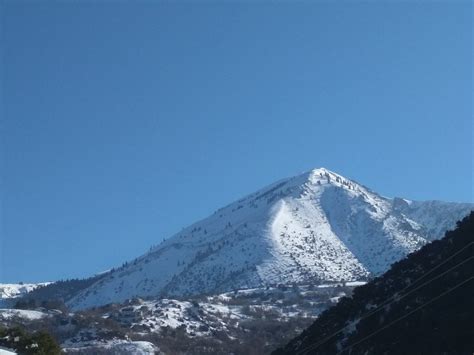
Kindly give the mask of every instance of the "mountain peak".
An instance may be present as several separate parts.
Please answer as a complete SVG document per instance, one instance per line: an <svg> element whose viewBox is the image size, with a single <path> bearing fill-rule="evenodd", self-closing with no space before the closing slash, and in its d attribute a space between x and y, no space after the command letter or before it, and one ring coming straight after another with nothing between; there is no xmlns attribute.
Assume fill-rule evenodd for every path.
<svg viewBox="0 0 474 355"><path fill-rule="evenodd" d="M323 174L327 173L334 174L334 172L330 171L330 170L323 167L318 167L320 168L314 168L309 171L314 174L318 174L322 173Z"/></svg>
<svg viewBox="0 0 474 355"><path fill-rule="evenodd" d="M312 186L319 185L327 185L344 188L348 190L365 190L362 186L356 182L341 175L324 167L315 168L304 174L308 183Z"/></svg>

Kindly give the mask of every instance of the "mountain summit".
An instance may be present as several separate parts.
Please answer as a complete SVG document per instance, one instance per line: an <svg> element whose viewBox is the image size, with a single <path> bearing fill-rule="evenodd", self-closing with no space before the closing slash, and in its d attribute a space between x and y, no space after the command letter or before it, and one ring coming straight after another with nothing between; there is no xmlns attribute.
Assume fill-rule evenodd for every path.
<svg viewBox="0 0 474 355"><path fill-rule="evenodd" d="M474 204L449 203L436 201L418 202L400 198L383 197L360 184L324 168L319 168L275 183L216 211L213 215L186 228L135 260L112 271L69 301L69 305L78 309L122 301L137 296L180 296L223 292L239 289L281 284L321 283L329 281L345 281L360 280L386 271L392 263L418 249L429 241L440 237L459 220L474 208Z"/></svg>

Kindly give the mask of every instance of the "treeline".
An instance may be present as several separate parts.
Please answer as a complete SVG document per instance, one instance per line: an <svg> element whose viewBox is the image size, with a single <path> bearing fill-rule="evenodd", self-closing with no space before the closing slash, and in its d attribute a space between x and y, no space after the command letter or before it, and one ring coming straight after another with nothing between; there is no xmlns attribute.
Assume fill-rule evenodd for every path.
<svg viewBox="0 0 474 355"><path fill-rule="evenodd" d="M17 303L20 306L17 308L30 308L40 306L45 302L60 302L65 303L80 292L93 284L102 278L107 274L103 274L84 279L75 279L61 280L47 285L41 286L28 293L20 299Z"/></svg>
<svg viewBox="0 0 474 355"><path fill-rule="evenodd" d="M17 301L14 305L14 309L33 310L39 308L43 308L47 310L59 310L63 313L66 313L68 311L67 307L63 301L59 300L47 300L39 301L35 299L31 298L21 299Z"/></svg>

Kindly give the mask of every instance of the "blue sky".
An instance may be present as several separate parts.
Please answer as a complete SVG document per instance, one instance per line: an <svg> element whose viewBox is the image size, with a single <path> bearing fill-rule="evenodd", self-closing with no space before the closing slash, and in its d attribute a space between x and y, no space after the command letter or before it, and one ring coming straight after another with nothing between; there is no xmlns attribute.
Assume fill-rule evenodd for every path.
<svg viewBox="0 0 474 355"><path fill-rule="evenodd" d="M2 225L0 241L0 282L41 281L85 276L116 266L145 252L148 247L228 203L281 178L322 166L354 179L387 196L473 202L472 47L472 6L470 2L336 2L276 2L189 2L185 3L155 2L30 2L3 1L0 6L1 32Z"/></svg>

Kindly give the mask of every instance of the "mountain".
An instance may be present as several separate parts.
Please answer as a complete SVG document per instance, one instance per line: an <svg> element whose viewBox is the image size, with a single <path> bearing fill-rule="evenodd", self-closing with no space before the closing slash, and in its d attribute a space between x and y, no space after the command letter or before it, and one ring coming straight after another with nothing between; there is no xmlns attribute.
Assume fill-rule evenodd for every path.
<svg viewBox="0 0 474 355"><path fill-rule="evenodd" d="M29 292L30 292L39 287L50 283L42 283L30 284L20 283L18 284L0 284L0 300L20 297L24 295Z"/></svg>
<svg viewBox="0 0 474 355"><path fill-rule="evenodd" d="M418 249L429 241L439 238L473 208L473 204L448 203L435 201L419 202L398 198L386 198L356 182L321 167L294 177L282 180L216 211L213 215L186 228L135 260L105 274L96 282L82 290L67 303L72 309L82 309L126 300L135 297L179 297L192 295L222 293L230 290L269 286L361 280L383 273L391 264Z"/></svg>
<svg viewBox="0 0 474 355"><path fill-rule="evenodd" d="M341 299L337 305L322 313L313 324L284 348L275 351L273 355L298 354L414 354L472 354L474 349L474 309L471 304L474 294L474 212L459 223L456 230L448 232L442 240L432 242L403 260L393 265L391 269L382 276L361 287L356 288L351 297Z"/></svg>
<svg viewBox="0 0 474 355"><path fill-rule="evenodd" d="M42 283L30 284L20 283L18 284L0 284L0 307L5 306L24 296L30 292L40 287L46 286L51 283Z"/></svg>

